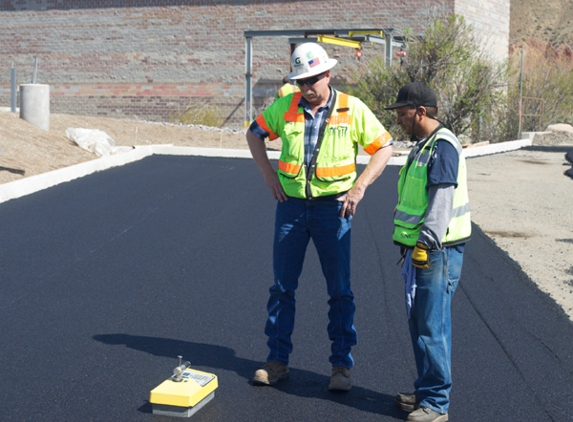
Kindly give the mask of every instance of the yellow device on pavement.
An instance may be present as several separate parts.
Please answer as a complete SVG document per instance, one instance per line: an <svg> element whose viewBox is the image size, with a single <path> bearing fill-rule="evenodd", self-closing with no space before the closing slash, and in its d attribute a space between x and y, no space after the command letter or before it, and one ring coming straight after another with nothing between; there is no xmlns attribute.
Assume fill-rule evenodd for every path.
<svg viewBox="0 0 573 422"><path fill-rule="evenodd" d="M214 398L215 390L218 386L218 380L216 375L190 368L190 362L186 362L182 363L182 356L178 356L179 360L179 364L173 371L173 375L150 392L150 402L152 403L153 413L158 415L180 417L190 417L194 414L206 404Z"/></svg>

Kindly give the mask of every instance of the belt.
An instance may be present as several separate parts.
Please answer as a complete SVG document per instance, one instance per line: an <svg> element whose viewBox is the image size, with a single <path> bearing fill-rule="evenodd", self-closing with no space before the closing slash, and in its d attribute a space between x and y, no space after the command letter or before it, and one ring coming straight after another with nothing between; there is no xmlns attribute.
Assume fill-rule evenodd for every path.
<svg viewBox="0 0 573 422"><path fill-rule="evenodd" d="M348 192L343 192L336 194L323 196L307 198L306 200L311 201L328 201L335 200L345 195Z"/></svg>

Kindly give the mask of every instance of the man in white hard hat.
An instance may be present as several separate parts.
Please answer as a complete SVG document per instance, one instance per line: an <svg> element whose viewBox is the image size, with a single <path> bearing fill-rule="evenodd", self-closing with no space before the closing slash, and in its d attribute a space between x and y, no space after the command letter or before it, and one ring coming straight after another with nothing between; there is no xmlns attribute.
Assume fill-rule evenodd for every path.
<svg viewBox="0 0 573 422"><path fill-rule="evenodd" d="M350 281L350 243L351 221L367 187L381 174L392 153L392 138L368 107L358 99L336 90L330 86L331 70L338 62L331 59L320 45L307 42L297 47L292 54L292 72L289 76L299 87L302 92L290 94L275 101L251 124L246 136L252 155L277 203L273 252L274 282L267 305L268 317L265 328L269 350L265 365L255 373L253 380L255 384L273 385L289 377L289 356L292 350L291 335L294 329L295 307L295 293L303 264L306 248L311 238L317 250L327 285L329 312L328 336L332 342L329 360L332 366L329 390L351 390L350 370L354 363L350 348L357 343L357 334L353 323L355 307ZM277 171L270 163L263 140L268 137L272 140L280 137L283 143ZM369 163L358 177L356 169L356 157L358 144L371 156Z"/></svg>

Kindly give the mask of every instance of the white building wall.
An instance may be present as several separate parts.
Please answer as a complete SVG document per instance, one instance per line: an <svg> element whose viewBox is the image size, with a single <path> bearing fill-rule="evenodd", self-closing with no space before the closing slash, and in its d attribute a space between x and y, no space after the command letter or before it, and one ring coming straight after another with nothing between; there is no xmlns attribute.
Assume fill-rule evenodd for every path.
<svg viewBox="0 0 573 422"><path fill-rule="evenodd" d="M510 0L455 0L454 13L464 16L467 22L472 25L478 38L482 40L482 44L486 50L493 58L501 60L507 59L509 47L510 4Z"/></svg>

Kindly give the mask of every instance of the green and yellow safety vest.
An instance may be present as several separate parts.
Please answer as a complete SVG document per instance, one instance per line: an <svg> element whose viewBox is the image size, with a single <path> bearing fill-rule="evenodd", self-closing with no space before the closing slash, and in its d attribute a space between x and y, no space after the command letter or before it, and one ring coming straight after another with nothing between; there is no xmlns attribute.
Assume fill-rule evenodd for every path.
<svg viewBox="0 0 573 422"><path fill-rule="evenodd" d="M282 86L277 92L275 96L275 100L296 92L299 92L300 90L298 86L288 83Z"/></svg>
<svg viewBox="0 0 573 422"><path fill-rule="evenodd" d="M471 223L466 175L466 164L462 152L461 144L452 132L442 127L424 145L413 157L409 157L406 163L400 171L400 178L398 182L398 204L395 211L394 220L395 227L393 235L394 242L407 247L414 247L419 237L421 228L424 222L428 205L428 165L437 141L442 140L447 141L455 147L459 155L457 185L454 195L452 216L445 234L441 242L443 246L450 246L468 241L471 235Z"/></svg>
<svg viewBox="0 0 573 422"><path fill-rule="evenodd" d="M306 199L333 195L345 192L352 188L357 175L356 166L357 145L361 144L369 155L373 154L392 139L390 135L366 105L355 97L333 90L334 102L321 128L318 141L313 158L308 169L304 161L304 142L305 120L304 109L298 105L302 96L300 92L282 98L272 104L256 119L259 126L267 132L270 140L281 138L283 143L278 166L278 176L285 193L291 197Z"/></svg>

